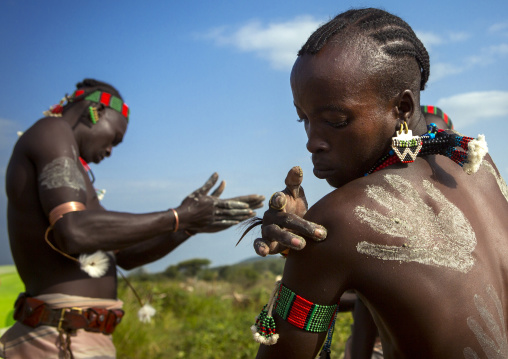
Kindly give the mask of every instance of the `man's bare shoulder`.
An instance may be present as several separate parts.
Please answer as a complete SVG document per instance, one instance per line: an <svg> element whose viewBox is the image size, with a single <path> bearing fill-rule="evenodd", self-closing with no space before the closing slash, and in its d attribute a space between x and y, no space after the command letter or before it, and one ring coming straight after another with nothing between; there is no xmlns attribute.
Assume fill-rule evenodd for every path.
<svg viewBox="0 0 508 359"><path fill-rule="evenodd" d="M73 134L71 126L65 121L60 118L50 117L46 117L39 120L23 133L18 142L15 149L25 153L28 157L38 157L43 156L48 152L55 153L66 152L71 147L75 147L76 143Z"/></svg>
<svg viewBox="0 0 508 359"><path fill-rule="evenodd" d="M345 221L350 223L351 217L354 217L354 211L358 206L369 205L373 204L372 198L369 194L372 188L383 186L385 182L383 175L371 175L353 181L340 188L336 189L325 196L310 208L305 218L324 225L323 222L330 223L335 223Z"/></svg>

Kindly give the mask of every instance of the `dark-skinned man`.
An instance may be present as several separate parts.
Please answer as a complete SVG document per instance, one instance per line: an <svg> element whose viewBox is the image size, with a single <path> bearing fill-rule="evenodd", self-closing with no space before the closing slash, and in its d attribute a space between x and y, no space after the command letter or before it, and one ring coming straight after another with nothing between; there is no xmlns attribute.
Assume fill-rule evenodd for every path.
<svg viewBox="0 0 508 359"><path fill-rule="evenodd" d="M8 230L11 249L16 266L26 289L15 303L15 324L1 337L0 356L6 358L50 358L62 357L85 358L113 358L117 355L110 336L124 314L117 296L116 264L128 270L163 257L195 233L220 231L252 216L252 209L262 206L263 196L249 195L226 200L218 198L224 188L223 181L212 195L207 195L219 177L214 173L206 184L186 197L178 207L158 212L139 214L107 211L101 205L87 171L89 162L98 163L111 155L113 147L121 143L128 126L129 110L118 91L109 84L90 79L77 84L77 90L51 109L22 135L15 146L6 172L6 189L8 200Z"/></svg>
<svg viewBox="0 0 508 359"><path fill-rule="evenodd" d="M314 358L321 348L333 319L341 295L348 290L355 290L372 315L379 330L385 358L508 358L508 345L506 337L507 285L503 274L508 264L508 229L504 220L508 214L507 187L486 151L486 144L482 135L475 139L427 127L418 102L430 72L428 53L410 27L398 17L378 9L347 10L318 29L301 49L290 76L294 104L308 136L307 149L311 152L315 175L337 188L309 209L302 220L275 209L264 214L262 232L264 239L255 242L257 253L264 254L280 251L282 246L269 240L274 238L298 250L289 250L283 277L268 305L257 319L255 336L261 343L258 358ZM297 231L308 239L327 239L322 241L303 240L285 228Z"/></svg>

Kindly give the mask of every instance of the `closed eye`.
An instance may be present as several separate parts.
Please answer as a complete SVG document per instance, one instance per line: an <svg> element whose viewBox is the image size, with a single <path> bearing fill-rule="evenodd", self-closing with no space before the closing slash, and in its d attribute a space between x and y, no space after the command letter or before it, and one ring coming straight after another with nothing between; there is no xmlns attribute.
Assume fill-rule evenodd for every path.
<svg viewBox="0 0 508 359"><path fill-rule="evenodd" d="M334 128L341 128L346 126L350 123L349 122L348 120L343 120L345 121L337 122L326 121L327 124Z"/></svg>

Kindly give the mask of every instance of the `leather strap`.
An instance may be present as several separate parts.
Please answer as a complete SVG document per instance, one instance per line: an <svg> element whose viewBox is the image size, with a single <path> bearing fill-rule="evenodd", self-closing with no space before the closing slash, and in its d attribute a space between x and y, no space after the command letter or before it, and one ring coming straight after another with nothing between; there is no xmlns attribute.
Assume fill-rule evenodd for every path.
<svg viewBox="0 0 508 359"><path fill-rule="evenodd" d="M91 308L51 308L44 302L35 298L29 297L23 292L18 298L15 304L15 308L14 319L24 324L34 328L43 325L49 325L66 332L74 332L79 329L92 332L99 332L105 334L109 334L113 333L116 327L121 321L124 314L123 310L119 309L107 310L109 309L91 307Z"/></svg>

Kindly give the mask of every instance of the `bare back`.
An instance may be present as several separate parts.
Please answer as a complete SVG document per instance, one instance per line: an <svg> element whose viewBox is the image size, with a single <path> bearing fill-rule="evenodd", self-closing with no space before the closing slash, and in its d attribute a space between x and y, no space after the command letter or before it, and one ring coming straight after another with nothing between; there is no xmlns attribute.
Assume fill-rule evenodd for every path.
<svg viewBox="0 0 508 359"><path fill-rule="evenodd" d="M8 198L8 227L11 250L16 266L29 294L34 295L55 292L93 297L116 298L116 276L114 265L110 265L108 272L104 277L97 279L90 278L85 272L81 271L78 264L51 249L44 239L45 232L49 225L47 213L56 205L51 202L78 200L86 205L87 209L102 210L89 177L79 162L77 147L69 125L58 118L47 118L40 120L24 133L15 146L8 166L6 178L6 190ZM81 185L77 187L69 185L54 189L49 195L41 196L39 179L43 168L49 164L54 164L63 158L72 168L72 174ZM51 232L48 237L52 239Z"/></svg>
<svg viewBox="0 0 508 359"><path fill-rule="evenodd" d="M328 229L328 239L321 243L309 243L303 251L291 251L285 270L284 283L299 294L316 303L335 304L346 289L355 289L373 314L383 342L383 350L387 358L473 358L477 357L506 358L508 354L508 344L506 334L507 297L508 291L505 275L508 265L508 217L507 187L489 158L484 161L479 172L473 175L466 175L459 166L445 157L430 156L405 167L395 166L350 183L326 196L309 210L306 219L322 224Z"/></svg>

